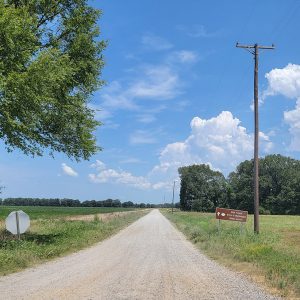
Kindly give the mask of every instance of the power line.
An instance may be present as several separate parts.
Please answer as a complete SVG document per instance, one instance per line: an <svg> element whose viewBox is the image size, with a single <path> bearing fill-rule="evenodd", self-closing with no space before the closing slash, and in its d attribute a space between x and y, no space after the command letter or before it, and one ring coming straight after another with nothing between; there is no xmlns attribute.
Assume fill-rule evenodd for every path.
<svg viewBox="0 0 300 300"><path fill-rule="evenodd" d="M222 90L223 81L225 74L227 74L228 67L232 65L233 57L234 59L233 55L227 55L227 59L228 58L223 65L223 67L219 73L220 75L215 87L215 90ZM247 30L250 22L251 21L254 14L255 10L259 4L259 2L254 5L252 5L250 10L246 17L244 18L245 22L243 24L240 28L240 30L237 36L237 38L238 38L244 35L245 30Z"/></svg>
<svg viewBox="0 0 300 300"><path fill-rule="evenodd" d="M274 27L270 34L270 39L274 40L275 37L279 37L278 36L282 30L283 29L290 23L300 6L300 2L299 1L295 1L293 6L292 4L291 6L284 14L281 19L277 24L277 26L274 26Z"/></svg>

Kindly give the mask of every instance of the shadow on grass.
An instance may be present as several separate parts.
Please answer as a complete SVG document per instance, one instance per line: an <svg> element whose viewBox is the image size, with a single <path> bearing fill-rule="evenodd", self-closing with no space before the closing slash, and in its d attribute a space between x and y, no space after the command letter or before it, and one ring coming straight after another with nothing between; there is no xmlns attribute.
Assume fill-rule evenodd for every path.
<svg viewBox="0 0 300 300"><path fill-rule="evenodd" d="M59 233L48 234L44 234L30 233L21 234L21 238L20 242L29 242L34 243L40 245L48 245L53 244L63 235ZM5 230L1 231L0 232L0 248L5 248L11 246L9 244L18 242L19 241L16 235L12 235L12 234Z"/></svg>
<svg viewBox="0 0 300 300"><path fill-rule="evenodd" d="M27 241L34 242L37 244L42 245L40 244L47 245L52 244L56 242L57 239L63 235L63 234L58 233L52 234L41 234L31 233L27 233L22 237Z"/></svg>

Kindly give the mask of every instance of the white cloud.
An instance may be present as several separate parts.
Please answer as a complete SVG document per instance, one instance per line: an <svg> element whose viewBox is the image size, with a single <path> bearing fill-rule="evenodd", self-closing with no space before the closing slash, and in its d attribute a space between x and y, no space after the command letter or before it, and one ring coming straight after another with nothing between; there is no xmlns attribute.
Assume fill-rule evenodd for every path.
<svg viewBox="0 0 300 300"><path fill-rule="evenodd" d="M149 98L155 100L165 100L173 98L178 94L179 81L177 73L173 69L168 66L159 65L157 66L148 66L143 69L143 74L142 78L135 81L128 89L126 93L130 98L135 98L139 99L144 98Z"/></svg>
<svg viewBox="0 0 300 300"><path fill-rule="evenodd" d="M167 190L171 190L173 186L173 182L171 179L170 181L162 182L158 182L152 185L152 188L155 190L161 190L159 189Z"/></svg>
<svg viewBox="0 0 300 300"><path fill-rule="evenodd" d="M164 182L166 177L176 177L178 167L186 165L203 163L208 164L215 170L220 170L226 174L233 170L243 160L252 158L253 154L253 135L248 133L245 128L240 125L240 120L236 118L228 111L224 111L216 117L209 119L202 119L198 117L193 118L190 124L191 128L191 133L185 141L169 144L161 151L159 159L160 163L154 167L150 174L150 178L154 178ZM260 132L260 145L263 152L268 152L272 147L272 143L266 134Z"/></svg>
<svg viewBox="0 0 300 300"><path fill-rule="evenodd" d="M153 134L147 131L143 130L136 130L135 132L130 135L130 143L133 144L153 144L157 142L157 140L153 135Z"/></svg>
<svg viewBox="0 0 300 300"><path fill-rule="evenodd" d="M135 176L131 173L127 171L107 168L103 162L97 161L91 166L98 171L93 174L89 174L90 180L95 183L108 183L123 184L132 187L149 190L151 189L155 190L160 189L167 190L171 190L173 181L178 180L178 168L187 165L204 163L209 165L212 169L221 171L226 175L235 169L238 164L242 161L253 157L253 134L248 133L246 129L241 124L240 120L234 117L230 111L223 111L218 116L207 119L196 117L191 120L191 133L185 140L172 143L165 146L160 153L159 162L146 176ZM268 135L260 131L260 146L261 152L268 153L271 149L273 145ZM141 131L137 131L137 138L132 142L139 143L149 143L153 141L151 136L147 136L148 132Z"/></svg>
<svg viewBox="0 0 300 300"><path fill-rule="evenodd" d="M184 50L180 50L182 51L176 51L170 54L169 59L171 62L188 63L194 63L198 61L199 59L199 58L198 54L194 51Z"/></svg>
<svg viewBox="0 0 300 300"><path fill-rule="evenodd" d="M288 64L287 66L281 69L276 68L272 70L268 73L267 72L265 76L268 81L268 87L265 93L267 95L275 95L279 94L283 95L288 98L295 99L300 97L300 65L292 64Z"/></svg>
<svg viewBox="0 0 300 300"><path fill-rule="evenodd" d="M148 49L157 51L166 50L167 50L173 47L173 45L165 39L161 37L157 36L153 34L147 34L142 37L142 44Z"/></svg>
<svg viewBox="0 0 300 300"><path fill-rule="evenodd" d="M158 112L149 111L149 103L154 103L154 101L161 101L162 103L167 100L171 100L182 94L182 89L184 85L184 80L180 78L181 70L183 65L190 65L200 60L197 52L189 50L181 50L168 53L160 64L142 64L140 63L133 68L128 70L126 76L120 79L112 82L98 93L99 97L96 104L91 107L97 110L96 116L99 121L110 119L114 116L114 111L121 110L135 111L140 115L144 114L144 117L138 117L138 121L144 123L150 123L156 120L154 115ZM154 35L147 35L143 37L143 44L153 47L171 48L171 45L166 41ZM161 106L159 110L164 110L167 106ZM104 123L109 125L106 120Z"/></svg>
<svg viewBox="0 0 300 300"><path fill-rule="evenodd" d="M156 101L161 101L173 99L180 94L180 82L178 74L171 66L165 65L151 65L139 67L135 70L134 79L126 84L122 84L118 81L114 81L100 92L100 96L98 100L98 104L93 104L92 108L97 110L97 119L101 120L101 118L107 119L112 117L112 112L116 110L125 110L142 112L149 113L143 109L141 100ZM160 106L159 110L165 109L165 106ZM153 110L152 113L156 113Z"/></svg>
<svg viewBox="0 0 300 300"><path fill-rule="evenodd" d="M127 185L141 189L148 189L152 186L151 185L144 177L138 177L134 176L130 173L122 170L121 171L117 171L113 169L106 169L101 171L97 174L89 174L89 177L92 182L97 183L105 183L107 182L118 183L122 184Z"/></svg>
<svg viewBox="0 0 300 300"><path fill-rule="evenodd" d="M284 114L284 118L285 122L289 124L290 128L289 130L292 136L292 138L290 146L290 150L295 151L300 151L300 98L298 98L295 109L290 111L285 111Z"/></svg>
<svg viewBox="0 0 300 300"><path fill-rule="evenodd" d="M172 186L174 179L179 181L178 174L178 168L187 165L204 163L209 165L212 169L221 171L226 175L235 169L238 164L242 161L253 157L253 134L247 132L246 128L242 127L240 120L234 117L230 111L223 111L218 116L207 119L203 119L199 117L193 118L190 123L191 129L190 135L183 141L174 142L165 146L160 153L159 162L146 176L135 176L128 171L111 169L106 167L104 163L98 160L90 166L94 168L98 171L89 175L90 180L95 183L108 183L121 184L140 189L148 190L153 189L172 190ZM136 131L130 142L137 143L151 143L155 141L149 132L145 131ZM273 145L268 135L260 131L260 146L261 152L268 153L271 149ZM178 188L179 184L175 187Z"/></svg>
<svg viewBox="0 0 300 300"><path fill-rule="evenodd" d="M90 165L93 169L94 168L99 171L106 169L106 165L101 161L100 160L96 160L96 162Z"/></svg>
<svg viewBox="0 0 300 300"><path fill-rule="evenodd" d="M300 151L300 65L292 64L288 64L287 66L281 69L275 68L265 75L268 81L268 88L264 91L263 96L263 100L269 96L282 95L288 98L296 100L296 106L294 110L284 112L284 121L290 126L289 131L292 137L291 139L290 150L295 151Z"/></svg>
<svg viewBox="0 0 300 300"><path fill-rule="evenodd" d="M64 173L65 174L69 176L75 177L78 176L78 173L73 169L69 166L64 163L62 163L61 166Z"/></svg>
<svg viewBox="0 0 300 300"><path fill-rule="evenodd" d="M133 99L127 93L126 89L117 81L113 81L113 82L103 89L101 93L101 103L98 105L103 108L105 109L103 110L108 110L108 108L111 114L111 110L118 109L133 110L137 110L138 106L134 103Z"/></svg>
<svg viewBox="0 0 300 300"><path fill-rule="evenodd" d="M131 173L127 171L122 170L118 170L107 168L103 162L98 160L90 166L98 171L96 173L92 173L88 175L90 181L97 184L101 184L108 183L125 185L131 187L144 190L151 190L149 189L157 190L161 189L168 190L172 189L172 185L173 181L161 182L156 180L150 181L148 177L140 176L135 176ZM136 160L133 161L136 162Z"/></svg>

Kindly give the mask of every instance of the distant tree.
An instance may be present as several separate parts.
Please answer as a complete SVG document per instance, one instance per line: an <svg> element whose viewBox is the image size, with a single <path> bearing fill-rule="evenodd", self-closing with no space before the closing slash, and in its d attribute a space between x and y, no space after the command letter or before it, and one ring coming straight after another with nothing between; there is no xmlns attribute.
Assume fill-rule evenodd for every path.
<svg viewBox="0 0 300 300"><path fill-rule="evenodd" d="M179 168L179 174L181 179L180 198L180 205L183 210L209 211L213 211L217 206L227 206L226 191L226 181L222 173L215 171L211 170L209 166L204 164L199 165L193 165Z"/></svg>
<svg viewBox="0 0 300 300"><path fill-rule="evenodd" d="M87 0L27 1L21 0L0 1L0 138L4 140L8 151L18 148L26 154L35 155L42 155L45 148L49 149L51 154L55 151L63 152L76 160L87 159L98 150L93 132L100 123L94 119L94 112L88 105L89 96L104 83L99 78L103 63L102 52L107 43L98 40L99 32L97 20L101 12L89 6Z"/></svg>
<svg viewBox="0 0 300 300"><path fill-rule="evenodd" d="M121 207L122 205L120 200L116 199L117 200L113 200L112 203L112 207Z"/></svg>
<svg viewBox="0 0 300 300"><path fill-rule="evenodd" d="M300 161L280 155L269 155L259 160L259 182L260 202L261 212L269 212L273 214L300 214ZM246 209L253 213L253 160L242 162L237 168L235 172L232 172L229 176L229 183L235 196L229 199L230 204L233 208Z"/></svg>
<svg viewBox="0 0 300 300"><path fill-rule="evenodd" d="M113 200L112 199L108 199L103 201L103 206L106 207L112 207Z"/></svg>
<svg viewBox="0 0 300 300"><path fill-rule="evenodd" d="M134 207L134 203L130 201L126 201L128 202L123 202L122 205L122 207L126 208L129 207Z"/></svg>

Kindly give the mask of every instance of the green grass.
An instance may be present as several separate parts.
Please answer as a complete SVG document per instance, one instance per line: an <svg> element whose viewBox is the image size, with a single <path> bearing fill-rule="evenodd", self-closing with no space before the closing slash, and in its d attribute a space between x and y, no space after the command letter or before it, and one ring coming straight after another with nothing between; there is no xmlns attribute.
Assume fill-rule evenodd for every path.
<svg viewBox="0 0 300 300"><path fill-rule="evenodd" d="M53 208L31 207L23 210L28 212L34 220L31 223L30 231L22 235L21 240L18 240L5 230L0 228L0 275L5 275L43 262L56 257L62 256L87 247L108 237L117 232L147 213L148 212L140 210L116 217L104 222L100 220L95 216L92 221L69 221L62 218L56 218L63 216L72 216L78 214L88 213L110 212L106 209L66 208ZM2 224L4 218L1 216Z"/></svg>
<svg viewBox="0 0 300 300"><path fill-rule="evenodd" d="M40 206L0 206L0 221L6 218L11 211L22 210L28 214L32 220L37 219L47 219L57 217L57 218L62 217L78 215L85 215L103 213L119 212L124 211L128 211L135 210L134 208L108 207L62 207Z"/></svg>
<svg viewBox="0 0 300 300"><path fill-rule="evenodd" d="M220 234L218 231L217 222L214 214L190 212L176 212L173 214L165 210L163 212L186 236L209 256L217 260L226 265L250 274L253 279L260 281L262 277L264 282L271 290L278 292L281 296L293 298L300 297L300 216L260 216L260 234L258 235L253 233L253 216L249 216L247 223L242 233L240 231L240 223L227 221L222 221Z"/></svg>

